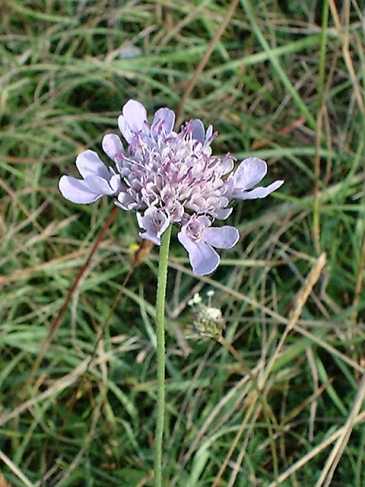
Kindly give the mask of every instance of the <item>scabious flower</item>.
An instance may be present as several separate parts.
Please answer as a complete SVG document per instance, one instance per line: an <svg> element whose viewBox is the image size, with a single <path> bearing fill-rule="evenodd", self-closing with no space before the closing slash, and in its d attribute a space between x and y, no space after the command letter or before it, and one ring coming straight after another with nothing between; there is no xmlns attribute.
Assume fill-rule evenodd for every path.
<svg viewBox="0 0 365 487"><path fill-rule="evenodd" d="M201 275L209 274L217 268L220 258L215 249L230 249L239 241L239 232L235 227L227 225L213 227L214 221L227 219L231 213L233 200L264 198L281 186L284 181L278 180L265 187L256 187L266 174L267 170L266 162L257 158L244 159L234 171L234 159L231 155L217 156L212 154L211 144L215 136L211 125L206 129L199 119L191 120L182 126L179 131L174 131L175 113L166 107L156 111L151 124L147 120L147 112L142 104L130 99L124 106L118 121L119 128L128 146L124 146L118 135L108 133L103 139L102 146L105 153L114 162L114 167L107 167L95 152L88 150L80 154L75 162L82 179L69 176L61 176L59 188L63 196L74 203L89 204L104 196L112 196L117 206L124 210L136 211L142 238L150 240L159 245L161 236L171 223L179 226L178 240L187 250L194 273Z"/></svg>
<svg viewBox="0 0 365 487"><path fill-rule="evenodd" d="M197 332L198 336L212 338L218 340L222 339L222 333L226 327L221 309L214 306L212 306L212 298L214 294L214 290L211 290L206 293L208 298L207 304L201 297L199 293L195 293L192 299L187 304L193 308L193 329Z"/></svg>

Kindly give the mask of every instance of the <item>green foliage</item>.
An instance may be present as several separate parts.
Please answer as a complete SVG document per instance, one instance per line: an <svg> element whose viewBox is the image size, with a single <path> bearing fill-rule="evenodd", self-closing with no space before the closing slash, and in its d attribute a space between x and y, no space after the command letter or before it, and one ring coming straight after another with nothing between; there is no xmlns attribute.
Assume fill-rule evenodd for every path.
<svg viewBox="0 0 365 487"><path fill-rule="evenodd" d="M333 12L325 1L241 1L183 108L183 118L198 117L213 124L220 134L214 146L217 153L229 151L240 157L255 155L268 159L271 178L287 180L281 191L264 201L242 203L235 213L235 223L241 230L241 241L233 251L223 253L222 265L210 280L192 277L184 251L173 241L168 287L167 417L164 459L168 486L268 486L311 451L316 454L279 484L283 486L311 486L317 483L333 445L316 451L317 446L346 423L352 409L364 369L364 210L364 33L359 2L336 2L342 29L339 33ZM34 1L7 0L1 16L0 169L0 346L0 459L2 473L11 486L151 486L156 401L154 307L158 253L153 249L138 267L132 268L132 249L138 241L135 217L120 210L70 300L65 316L47 350L43 343L69 289L112 209L107 200L91 206L75 206L61 198L56 185L62 172L73 173L75 155L87 147L100 151L102 134L116 129L116 118L123 102L136 97L152 110L165 105L176 109L189 82L228 10L229 2L199 1ZM332 485L365 486L364 461L365 430L361 422L356 424L335 472ZM327 263L303 308L297 327L289 334L263 388L259 387L263 369L271 361L301 287L321 252L326 252ZM214 288L213 306L223 311L224 339L191 338L195 315L188 302L197 291L203 296ZM31 371L42 349L47 352L32 375Z"/></svg>

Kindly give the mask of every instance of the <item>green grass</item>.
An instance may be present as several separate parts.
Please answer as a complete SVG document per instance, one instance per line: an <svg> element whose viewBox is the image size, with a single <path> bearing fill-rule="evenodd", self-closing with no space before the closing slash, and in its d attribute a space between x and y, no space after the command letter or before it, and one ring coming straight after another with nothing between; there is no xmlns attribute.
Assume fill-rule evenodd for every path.
<svg viewBox="0 0 365 487"><path fill-rule="evenodd" d="M167 486L198 487L305 486L325 485L333 466L332 486L365 486L363 395L365 311L364 270L365 195L364 148L365 120L360 96L364 101L365 45L361 1L241 1L183 108L183 118L198 117L213 124L220 134L213 147L217 153L230 152L239 157L255 155L269 160L269 179L285 178L281 191L264 201L240 203L230 221L239 227L242 239L233 251L223 253L222 264L213 277L200 279L192 275L184 251L173 238L168 284L167 409L164 457ZM188 84L228 9L229 1L97 1L7 0L1 16L0 139L0 470L10 486L150 486L152 480L156 393L154 306L158 253L155 247L136 268L131 259L139 237L134 215L120 211L103 239L67 307L67 311L47 350L43 346L47 333L111 211L112 202L104 200L92 206L76 206L61 198L56 185L61 174L72 171L76 154L87 147L100 151L104 133L117 130L116 121L121 106L129 97L141 100L151 112L162 105L177 109ZM222 343L192 333L195 316L187 302L197 290L203 296L214 288L214 305L221 308L227 325ZM326 263L304 303L294 327L276 350L298 303L297 296L322 252L326 252ZM122 57L133 45L132 58ZM342 23L341 33L336 26L336 14ZM44 351L39 369L33 366Z"/></svg>

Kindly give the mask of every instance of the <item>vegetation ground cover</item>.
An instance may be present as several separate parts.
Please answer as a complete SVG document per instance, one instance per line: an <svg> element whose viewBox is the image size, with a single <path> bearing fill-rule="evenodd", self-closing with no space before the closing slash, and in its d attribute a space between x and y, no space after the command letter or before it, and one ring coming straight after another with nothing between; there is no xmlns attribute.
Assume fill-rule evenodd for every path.
<svg viewBox="0 0 365 487"><path fill-rule="evenodd" d="M8 0L1 6L0 277L1 354L0 359L0 456L3 485L20 486L151 486L156 397L154 307L158 250L140 244L135 216L113 209L109 201L80 207L61 199L57 186L59 175L73 170L76 154L88 147L100 151L102 135L114 129L121 105L129 98L139 99L152 111L163 105L178 110L180 119L199 117L220 132L213 148L219 153L230 152L239 159L251 154L268 160L271 179L285 179L285 185L268 200L240 204L231 222L240 229L241 240L232 252L224 252L220 268L210 279L193 277L184 251L174 240L171 252L168 291L167 415L165 449L165 473L171 486L365 486L364 453L364 308L365 227L364 218L364 125L365 34L362 2L243 0L236 2L205 0L96 1ZM188 302L196 292L222 310L226 327L222 338L214 339L197 334L197 316Z"/></svg>

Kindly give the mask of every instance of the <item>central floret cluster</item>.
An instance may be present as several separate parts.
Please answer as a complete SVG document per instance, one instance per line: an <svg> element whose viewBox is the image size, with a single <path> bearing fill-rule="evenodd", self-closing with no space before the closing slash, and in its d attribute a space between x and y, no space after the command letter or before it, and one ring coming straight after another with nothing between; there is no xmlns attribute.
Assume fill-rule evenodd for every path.
<svg viewBox="0 0 365 487"><path fill-rule="evenodd" d="M107 134L103 140L103 150L115 164L115 168L106 167L94 151L86 151L77 156L76 165L83 179L79 179L69 176L62 176L59 185L61 193L74 203L91 203L105 195L114 197L116 205L123 209L136 211L142 237L159 244L161 235L173 223L180 225L179 240L188 252L194 272L201 275L208 274L215 270L219 263L219 257L214 248L232 248L239 239L239 231L231 226L212 227L213 221L227 219L233 210L228 206L233 199L246 199L263 198L281 186L284 181L277 181L266 187L252 188L266 175L267 167L265 161L255 158L245 159L233 173L234 159L230 156L213 156L211 146L214 137L212 125L205 131L203 123L197 119L189 121L178 132L174 131L175 113L167 108L161 108L155 113L152 123L148 124L146 109L138 101L130 100L124 106L117 123L129 147L125 149L120 138L114 134Z"/></svg>

